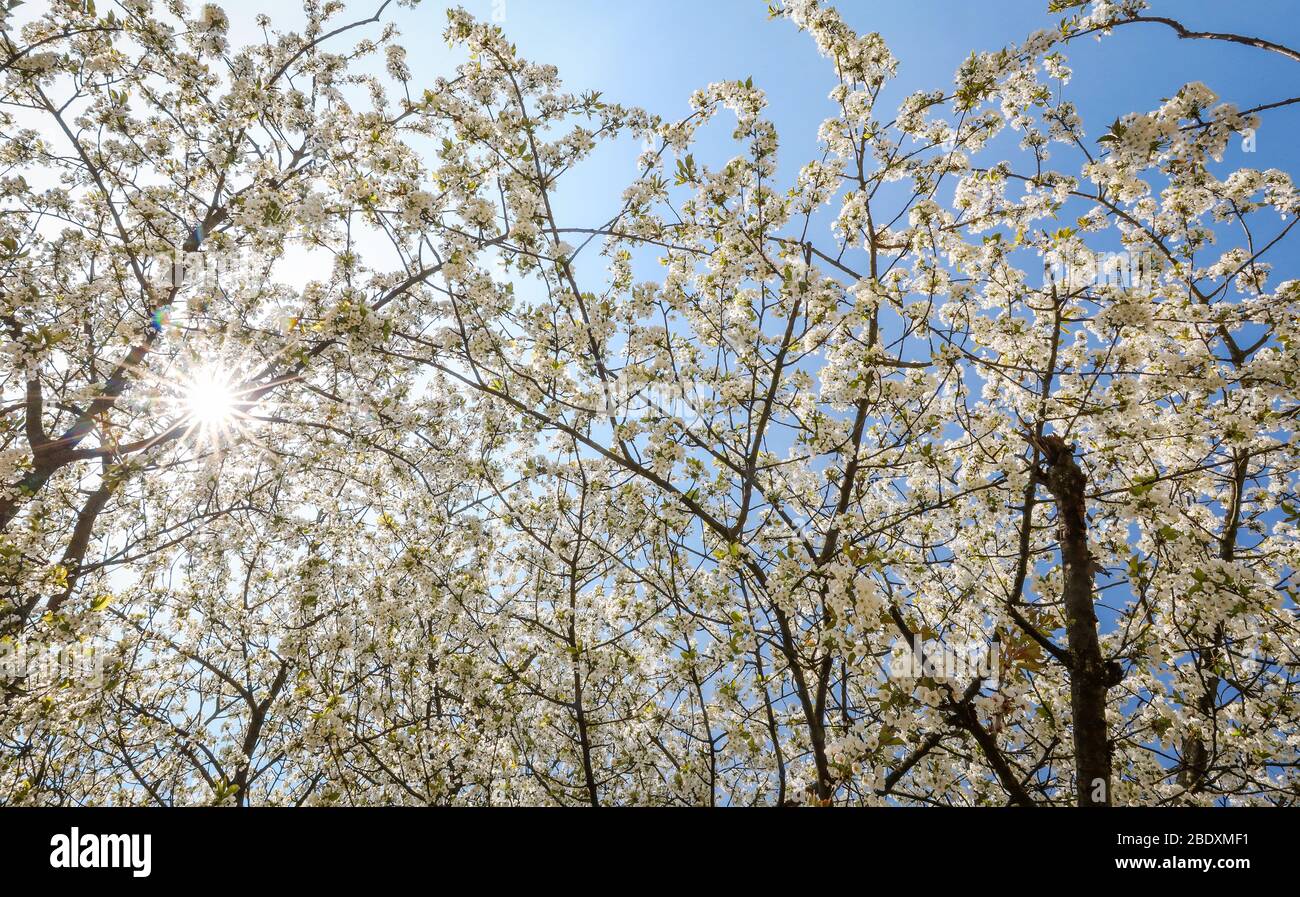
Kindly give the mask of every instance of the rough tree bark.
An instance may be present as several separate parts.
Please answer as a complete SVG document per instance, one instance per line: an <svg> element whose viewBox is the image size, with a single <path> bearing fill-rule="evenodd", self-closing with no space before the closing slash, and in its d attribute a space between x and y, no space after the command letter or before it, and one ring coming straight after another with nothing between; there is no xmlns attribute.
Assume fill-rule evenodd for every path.
<svg viewBox="0 0 1300 897"><path fill-rule="evenodd" d="M1064 580L1063 594L1070 664L1071 698L1076 769L1076 801L1078 806L1111 806L1112 751L1105 716L1108 689L1119 682L1119 664L1103 660L1098 637L1098 623L1093 602L1095 563L1087 544L1086 476L1074 457L1074 449L1058 436L1050 435L1035 439L1047 465L1040 478L1056 502Z"/></svg>

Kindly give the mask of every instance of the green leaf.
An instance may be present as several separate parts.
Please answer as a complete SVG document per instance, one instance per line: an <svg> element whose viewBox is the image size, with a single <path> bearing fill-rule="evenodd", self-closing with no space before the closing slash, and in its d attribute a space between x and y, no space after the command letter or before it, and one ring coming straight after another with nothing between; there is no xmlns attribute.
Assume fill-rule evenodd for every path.
<svg viewBox="0 0 1300 897"><path fill-rule="evenodd" d="M1141 497L1151 492L1159 481L1159 478L1144 478L1131 487L1129 493L1135 497Z"/></svg>

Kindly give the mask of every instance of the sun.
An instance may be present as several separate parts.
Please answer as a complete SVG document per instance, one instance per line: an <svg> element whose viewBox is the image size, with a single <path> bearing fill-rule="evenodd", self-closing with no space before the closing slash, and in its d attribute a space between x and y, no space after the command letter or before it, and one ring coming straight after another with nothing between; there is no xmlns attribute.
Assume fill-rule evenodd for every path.
<svg viewBox="0 0 1300 897"><path fill-rule="evenodd" d="M211 437L217 437L236 428L242 413L239 389L227 371L215 365L209 365L195 369L183 382L180 403L181 409L190 425Z"/></svg>

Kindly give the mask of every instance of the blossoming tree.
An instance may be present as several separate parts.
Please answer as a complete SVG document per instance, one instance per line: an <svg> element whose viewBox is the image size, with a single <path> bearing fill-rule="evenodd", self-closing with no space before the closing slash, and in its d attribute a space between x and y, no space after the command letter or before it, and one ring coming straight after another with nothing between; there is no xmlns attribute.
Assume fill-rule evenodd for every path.
<svg viewBox="0 0 1300 897"><path fill-rule="evenodd" d="M0 34L0 235L3 407L0 453L1 802L12 803L974 804L978 805L1291 803L1297 792L1296 448L1300 281L1271 279L1300 209L1289 175L1225 165L1225 150L1300 97L1266 97L1240 110L1195 81L1153 110L1086 127L1065 91L1072 42L1145 23L1300 61L1297 51L1261 37L1193 30L1137 0L1051 3L1060 25L996 52L973 52L947 88L913 93L893 112L876 107L898 66L879 34L860 34L818 0L787 0L770 11L808 34L837 76L817 158L787 173L758 78L709 85L679 122L564 89L555 68L522 60L502 29L453 9L445 37L463 61L453 77L415 84L385 3L369 19L345 20L339 3L306 2L307 27L234 49L220 8L126 0L109 12L67 0ZM567 222L554 201L596 146L629 135L645 145L614 217ZM733 128L734 153L710 160L695 138L715 118ZM80 653L97 673L38 676L31 659Z"/></svg>

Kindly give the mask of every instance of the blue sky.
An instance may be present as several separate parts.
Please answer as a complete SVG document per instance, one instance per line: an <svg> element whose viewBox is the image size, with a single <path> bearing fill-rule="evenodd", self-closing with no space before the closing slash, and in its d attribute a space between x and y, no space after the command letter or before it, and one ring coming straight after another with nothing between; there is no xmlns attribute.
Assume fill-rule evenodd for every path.
<svg viewBox="0 0 1300 897"><path fill-rule="evenodd" d="M690 94L713 81L750 78L769 95L768 115L781 135L782 176L788 185L801 165L818 155L816 136L820 122L835 111L825 96L834 83L831 65L819 56L811 39L787 22L770 20L763 0L462 0L462 5L481 19L498 20L525 58L557 65L569 91L600 90L607 101L643 107L670 120L686 115ZM1252 48L1215 41L1178 40L1171 30L1155 24L1127 26L1103 41L1083 40L1066 50L1075 75L1065 94L1079 106L1089 138L1094 141L1121 114L1151 111L1188 81L1202 80L1222 98L1245 108L1294 96L1300 86L1296 62ZM1030 32L1056 24L1044 0L844 0L838 8L858 31L880 31L900 62L899 76L878 107L885 119L905 94L951 86L954 69L974 50L993 50L1023 40ZM1158 0L1154 13L1169 13L1193 28L1258 35L1300 47L1299 0ZM622 191L634 175L638 147L625 142L601 152L568 180L556 201L568 223L596 226L618 207ZM426 1L413 11L391 7L386 17L398 23L418 90L461 60L442 40L446 3ZM1299 105L1267 113L1250 155L1234 140L1221 168L1274 168L1300 173L1300 109ZM264 0L227 0L233 43L260 40L253 16L269 10L280 28L296 28L301 19L290 3L272 6ZM734 144L708 136L709 163L739 152ZM350 0L346 20L369 16L382 0ZM1104 600L1121 605L1130 594L1111 590ZM378 25L351 34L338 44L378 32ZM1077 175L1077 161L1062 154L1060 165ZM1103 610L1105 629L1113 617Z"/></svg>
<svg viewBox="0 0 1300 897"><path fill-rule="evenodd" d="M826 97L835 80L831 62L820 57L811 38L786 21L770 19L765 0L462 0L458 3L479 19L499 22L525 58L556 65L569 92L600 91L606 101L642 107L671 121L689 114L690 94L714 81L751 78L768 95L767 117L775 123L781 140L778 190L793 184L800 166L820 155L816 133L823 120L837 111ZM1246 108L1295 95L1300 84L1298 63L1272 53L1223 41L1180 40L1163 24L1126 25L1104 40L1084 39L1066 49L1075 76L1065 93L1079 107L1090 142L1103 135L1113 120L1127 113L1152 111L1188 81L1202 80L1224 100ZM899 74L877 104L877 115L888 121L900 100L912 91L950 88L954 70L974 50L996 50L1058 23L1043 0L843 0L837 7L857 31L880 31L899 61ZM623 190L635 177L639 145L627 138L603 146L561 181L552 202L564 226L598 227L619 209ZM1300 47L1300 20L1297 0L1156 0L1152 14L1171 13L1191 28L1258 35ZM448 1L426 0L413 10L389 3L383 18L399 27L417 92L464 59L443 40ZM1234 140L1215 174L1242 167L1300 172L1300 104L1266 113L1251 154ZM268 4L263 0L226 0L234 46L263 40L254 17L268 11L277 30L299 30L303 17L298 3ZM729 115L700 131L694 152L700 164L715 168L742 150L731 140ZM1019 136L1005 131L980 159L1008 158L1019 171L1027 160L1015 148ZM340 24L370 17L383 0L347 0L347 8L334 21ZM603 277L598 241L578 257L579 270ZM1049 165L1077 176L1081 156L1058 148ZM377 36L380 25L369 25L334 40L332 48L341 52L362 36ZM1277 264L1278 277L1295 277L1298 265ZM383 59L372 58L367 64L380 71ZM1094 250L1108 251L1118 247L1096 243Z"/></svg>
<svg viewBox="0 0 1300 897"><path fill-rule="evenodd" d="M658 0L652 3L614 3L607 0L496 0L504 5L504 27L526 56L558 65L572 88L602 89L613 99L654 109L666 115L684 112L691 91L711 81L752 76L769 92L774 119L783 132L804 125L815 130L828 108L809 100L810 86L829 89L831 72L807 38L787 23L768 20L765 0ZM1226 98L1248 104L1262 91L1281 94L1297 81L1294 63L1251 48L1207 41L1181 41L1161 25L1144 25L1125 28L1104 42L1082 41L1070 51L1080 77L1070 89L1081 106L1108 111L1107 125L1117 112L1151 108L1187 80L1213 73L1213 86ZM838 7L857 30L881 32L901 62L900 79L907 91L949 83L953 70L972 49L996 49L1054 21L1046 12L1047 0L890 0L849 0ZM1165 0L1154 12L1169 12L1192 27L1260 34L1282 42L1300 43L1300 18L1293 0L1247 0L1233 4L1203 0ZM416 11L397 14L414 57L423 36L441 30L443 3L424 3ZM466 10L491 20L493 0L464 0ZM429 49L441 56L446 48L436 36ZM820 100L825 89L811 93Z"/></svg>
<svg viewBox="0 0 1300 897"><path fill-rule="evenodd" d="M825 97L833 82L829 62L819 57L811 40L787 22L768 19L766 0L655 0L651 2L612 2L608 0L462 0L461 6L484 20L498 19L526 58L557 65L569 90L602 90L607 100L641 106L672 119L687 113L690 93L714 81L751 77L769 94L769 113L782 137L783 172L789 176L815 153L817 127L832 110ZM1121 113L1151 110L1188 80L1203 80L1224 99L1246 107L1296 94L1298 64L1274 54L1221 41L1180 40L1164 25L1129 25L1103 41L1084 40L1070 46L1068 54L1076 76L1067 89L1094 140ZM879 108L889 110L906 92L950 86L953 70L973 50L994 50L1055 22L1046 12L1047 0L846 0L837 6L858 31L880 31L900 61L899 77ZM1294 0L1241 0L1232 4L1207 0L1158 0L1152 12L1171 14L1192 28L1260 35L1289 45L1300 45L1300 20ZM417 79L448 73L456 60L442 39L447 3L426 1L413 11L390 5L384 17L398 23ZM1228 165L1299 170L1300 106L1267 113L1253 157L1224 160ZM234 42L259 39L252 18L269 7L263 0L227 0ZM617 178L608 191L587 191L583 204L606 192L614 203L633 171L634 152L595 176ZM277 26L294 27L301 17L288 2L270 11ZM373 13L381 0L348 0L349 15L360 19Z"/></svg>
<svg viewBox="0 0 1300 897"><path fill-rule="evenodd" d="M809 38L784 22L768 20L765 0L658 0L654 3L611 3L606 0L505 0L504 27L526 56L557 64L571 87L601 89L618 102L642 105L667 115L684 113L691 91L712 81L752 76L769 94L772 117L792 150L801 136L809 143L830 107L822 101L832 83L830 66L818 56ZM1250 48L1220 42L1179 40L1164 26L1146 25L1124 28L1104 42L1083 41L1069 51L1079 76L1069 89L1090 122L1098 112L1103 127L1121 112L1151 109L1189 79L1200 78L1226 98L1248 106L1260 98L1280 98L1297 80L1294 62ZM973 49L992 50L1053 24L1044 0L911 0L907 3L852 0L838 5L849 22L861 31L880 31L901 62L898 94L950 84L953 70ZM1262 34L1283 42L1300 43L1300 21L1294 1L1258 0L1229 4L1204 0L1166 1L1163 6L1192 27ZM493 0L468 0L465 8L490 18ZM418 10L412 19L434 19L441 9L435 4ZM1261 155L1272 142L1276 151L1291 140L1261 141ZM1294 137L1298 119L1293 118L1287 137Z"/></svg>

